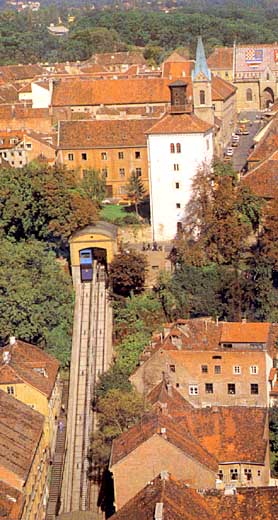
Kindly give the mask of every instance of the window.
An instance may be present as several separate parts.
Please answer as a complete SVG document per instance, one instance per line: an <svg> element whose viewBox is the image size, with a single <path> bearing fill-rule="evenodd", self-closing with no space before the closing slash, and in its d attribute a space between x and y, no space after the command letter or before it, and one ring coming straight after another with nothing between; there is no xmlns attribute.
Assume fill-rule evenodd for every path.
<svg viewBox="0 0 278 520"><path fill-rule="evenodd" d="M234 395L235 393L236 395L236 389L235 384L231 383L228 383L227 387L228 389L228 394Z"/></svg>
<svg viewBox="0 0 278 520"><path fill-rule="evenodd" d="M119 174L121 178L125 177L125 169L124 168L120 168L119 170Z"/></svg>
<svg viewBox="0 0 278 520"><path fill-rule="evenodd" d="M253 99L253 95L251 87L250 89L249 87L246 91L246 100L248 101L252 101Z"/></svg>
<svg viewBox="0 0 278 520"><path fill-rule="evenodd" d="M250 374L258 374L258 366L254 365L250 366Z"/></svg>
<svg viewBox="0 0 278 520"><path fill-rule="evenodd" d="M269 81L270 79L270 75L268 72L266 75L266 80Z"/></svg>
<svg viewBox="0 0 278 520"><path fill-rule="evenodd" d="M137 177L141 177L142 175L142 169L140 168L136 168L135 172L136 170L136 175Z"/></svg>
<svg viewBox="0 0 278 520"><path fill-rule="evenodd" d="M23 163L23 161L19 161L19 164L22 165Z"/></svg>
<svg viewBox="0 0 278 520"><path fill-rule="evenodd" d="M107 157L107 152L101 152L101 159L103 160L107 160L108 156Z"/></svg>
<svg viewBox="0 0 278 520"><path fill-rule="evenodd" d="M241 374L241 367L239 366L234 366L233 369L233 373L236 374Z"/></svg>
<svg viewBox="0 0 278 520"><path fill-rule="evenodd" d="M7 393L10 395L14 395L15 391L14 393L14 387L12 386L7 386Z"/></svg>
<svg viewBox="0 0 278 520"><path fill-rule="evenodd" d="M259 389L258 384L254 384L254 383L250 385L251 394L257 394L255 395L259 394Z"/></svg>
<svg viewBox="0 0 278 520"><path fill-rule="evenodd" d="M235 467L235 469L230 469L230 476L231 480L238 480L238 471Z"/></svg>
<svg viewBox="0 0 278 520"><path fill-rule="evenodd" d="M181 208L181 204L180 203L176 203L176 208L179 209Z"/></svg>
<svg viewBox="0 0 278 520"><path fill-rule="evenodd" d="M177 224L177 233L178 233L182 232L183 228L182 222L180 221L178 221Z"/></svg>
<svg viewBox="0 0 278 520"><path fill-rule="evenodd" d="M175 162L174 167L174 171L179 171L179 164L176 164Z"/></svg>
<svg viewBox="0 0 278 520"><path fill-rule="evenodd" d="M259 469L257 472L258 477L259 476L261 476L261 471Z"/></svg>
<svg viewBox="0 0 278 520"><path fill-rule="evenodd" d="M189 385L189 395L198 395L199 391L198 393L198 385Z"/></svg>
<svg viewBox="0 0 278 520"><path fill-rule="evenodd" d="M22 156L22 151L18 151L18 156Z"/></svg>
<svg viewBox="0 0 278 520"><path fill-rule="evenodd" d="M205 386L205 392L208 394L213 394L213 384L211 383L206 383Z"/></svg>
<svg viewBox="0 0 278 520"><path fill-rule="evenodd" d="M175 184L176 189L179 189L180 188L180 184L181 183L177 182Z"/></svg>
<svg viewBox="0 0 278 520"><path fill-rule="evenodd" d="M14 152L12 151L10 155L13 156L14 156Z"/></svg>
<svg viewBox="0 0 278 520"><path fill-rule="evenodd" d="M74 154L73 153L69 153L68 155L68 159L69 161L73 161L74 159Z"/></svg>
<svg viewBox="0 0 278 520"><path fill-rule="evenodd" d="M221 366L219 365L215 365L214 368L214 373L217 374L221 374Z"/></svg>
<svg viewBox="0 0 278 520"><path fill-rule="evenodd" d="M87 160L87 153L81 153L81 159L83 160Z"/></svg>
<svg viewBox="0 0 278 520"><path fill-rule="evenodd" d="M124 153L122 152L118 152L118 158L120 159L124 159Z"/></svg>
<svg viewBox="0 0 278 520"><path fill-rule="evenodd" d="M175 153L175 147L174 143L171 143L170 146L170 153Z"/></svg>
<svg viewBox="0 0 278 520"><path fill-rule="evenodd" d="M250 469L244 469L244 475L247 481L248 479L248 481L252 480L252 470Z"/></svg>
<svg viewBox="0 0 278 520"><path fill-rule="evenodd" d="M229 74L226 70L225 74L225 78L229 78Z"/></svg>
<svg viewBox="0 0 278 520"><path fill-rule="evenodd" d="M209 138L208 140L207 138L206 143L207 150L209 150L210 146Z"/></svg>
<svg viewBox="0 0 278 520"><path fill-rule="evenodd" d="M204 373L208 373L208 365L202 365L201 368L201 372Z"/></svg>
<svg viewBox="0 0 278 520"><path fill-rule="evenodd" d="M181 145L182 144L178 143L176 145L176 153L181 153Z"/></svg>
<svg viewBox="0 0 278 520"><path fill-rule="evenodd" d="M103 176L103 177L107 178L108 176L108 172L107 168L102 168L101 172Z"/></svg>
<svg viewBox="0 0 278 520"><path fill-rule="evenodd" d="M178 383L176 383L176 388L179 388L180 384Z"/></svg>
<svg viewBox="0 0 278 520"><path fill-rule="evenodd" d="M199 96L200 98L200 104L203 105L205 104L205 92L204 90L200 90Z"/></svg>
<svg viewBox="0 0 278 520"><path fill-rule="evenodd" d="M26 143L26 148L28 149L32 149L32 144L30 143Z"/></svg>
<svg viewBox="0 0 278 520"><path fill-rule="evenodd" d="M223 472L224 471L220 469L218 473L218 479L222 481L223 481L224 477Z"/></svg>
<svg viewBox="0 0 278 520"><path fill-rule="evenodd" d="M139 151L135 151L135 159L140 159L141 157L141 152Z"/></svg>
<svg viewBox="0 0 278 520"><path fill-rule="evenodd" d="M171 372L175 373L176 371L176 366L175 365L171 365L169 366L170 372Z"/></svg>

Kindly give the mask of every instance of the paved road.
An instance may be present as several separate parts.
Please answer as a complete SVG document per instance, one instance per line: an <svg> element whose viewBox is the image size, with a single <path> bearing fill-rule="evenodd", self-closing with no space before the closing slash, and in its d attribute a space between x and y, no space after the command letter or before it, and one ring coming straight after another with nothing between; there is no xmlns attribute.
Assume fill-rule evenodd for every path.
<svg viewBox="0 0 278 520"><path fill-rule="evenodd" d="M245 135L240 136L239 145L237 148L234 148L234 153L232 163L235 171L241 171L245 164L251 148L253 144L254 137L259 130L265 123L260 121L261 120L256 119L256 115L261 113L253 111L251 112L247 111L239 113L238 121L245 119L250 119L249 131L249 135L243 136Z"/></svg>

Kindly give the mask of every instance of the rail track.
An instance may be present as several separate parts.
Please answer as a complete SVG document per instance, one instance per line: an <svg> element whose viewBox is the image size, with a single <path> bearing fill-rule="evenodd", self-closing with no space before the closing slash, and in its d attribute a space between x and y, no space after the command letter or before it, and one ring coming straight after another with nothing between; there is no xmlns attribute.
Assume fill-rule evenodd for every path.
<svg viewBox="0 0 278 520"><path fill-rule="evenodd" d="M62 508L64 512L83 511L90 509L90 487L87 475L88 471L88 454L90 435L94 427L93 420L92 400L95 394L95 388L99 374L103 373L107 365L107 351L106 347L107 337L107 316L108 302L106 286L106 277L104 267L94 262L93 269L93 281L77 285L74 321L73 340L71 362L70 381L66 449L66 458L63 483L63 493Z"/></svg>

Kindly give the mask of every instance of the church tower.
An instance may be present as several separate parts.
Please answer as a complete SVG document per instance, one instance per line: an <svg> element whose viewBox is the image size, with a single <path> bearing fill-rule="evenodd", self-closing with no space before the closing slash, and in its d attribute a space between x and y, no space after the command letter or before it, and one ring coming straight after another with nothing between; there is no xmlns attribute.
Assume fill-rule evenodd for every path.
<svg viewBox="0 0 278 520"><path fill-rule="evenodd" d="M194 114L201 119L211 124L214 124L214 112L212 104L211 81L211 72L207 64L202 39L199 35L197 43L196 58L195 66L192 72L193 105L194 109Z"/></svg>

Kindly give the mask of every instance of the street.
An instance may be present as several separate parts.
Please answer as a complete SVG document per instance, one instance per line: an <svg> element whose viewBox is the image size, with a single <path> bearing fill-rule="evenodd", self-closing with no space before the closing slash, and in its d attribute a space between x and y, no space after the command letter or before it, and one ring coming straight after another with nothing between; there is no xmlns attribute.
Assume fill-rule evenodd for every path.
<svg viewBox="0 0 278 520"><path fill-rule="evenodd" d="M238 121L245 119L251 120L248 127L249 131L249 135L241 135L239 141L239 146L234 149L234 153L233 157L232 162L234 168L237 172L241 171L245 164L251 148L253 144L253 139L256 134L265 123L265 122L256 119L256 115L262 113L255 111L245 111L240 113L238 117ZM241 126L238 122L238 128Z"/></svg>

